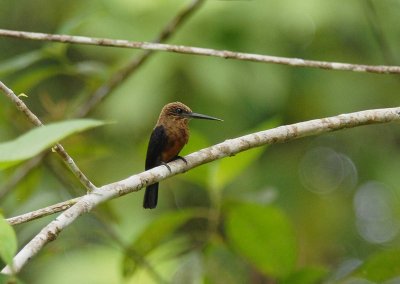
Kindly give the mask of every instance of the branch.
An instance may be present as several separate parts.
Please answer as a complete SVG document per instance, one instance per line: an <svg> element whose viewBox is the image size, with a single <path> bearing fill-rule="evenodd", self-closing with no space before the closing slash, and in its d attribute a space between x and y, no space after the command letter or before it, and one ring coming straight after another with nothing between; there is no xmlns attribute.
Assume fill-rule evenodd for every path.
<svg viewBox="0 0 400 284"><path fill-rule="evenodd" d="M60 155L63 160L74 174L84 186L88 191L93 191L91 190L97 189L83 173L79 168L74 161L65 150L61 144L57 144L54 148L56 152ZM28 120L36 126L43 126L43 124L40 120L26 105L15 93L0 81L0 90L16 105L17 109L24 113Z"/></svg>
<svg viewBox="0 0 400 284"><path fill-rule="evenodd" d="M105 38L96 38L81 36L62 35L8 30L4 29L0 29L0 36L42 41L51 41L65 43L69 43L90 45L116 47L140 49L156 51L172 52L186 54L209 56L231 59L278 64L300 67L304 67L361 72L366 72L384 74L400 74L400 66L374 65L365 65L345 63L336 62L320 61L264 55L229 51L180 45L175 45L155 43L123 40L117 40Z"/></svg>
<svg viewBox="0 0 400 284"><path fill-rule="evenodd" d="M92 110L108 95L119 85L141 66L154 52L152 51L146 51L145 53L135 58L125 66L120 69L119 71L115 72L111 78L105 82L89 96L87 100L77 110L73 116L76 117L84 117ZM193 0L190 4L179 12L163 29L153 42L163 42L170 38L177 30L188 18L191 15L206 1L204 0ZM6 195L33 169L42 161L44 155L41 155L22 166L21 166L8 182L0 187L0 200Z"/></svg>
<svg viewBox="0 0 400 284"><path fill-rule="evenodd" d="M61 214L38 233L15 257L13 261L13 267L16 272L20 271L25 264L45 246L49 242L56 239L59 233L68 226L77 218L81 215L90 211L101 203L114 198L133 192L137 191L144 187L209 162L226 157L231 156L249 149L265 145L285 142L304 137L347 128L351 128L363 125L400 121L400 107L392 108L369 110L346 114L342 114L337 116L297 123L259 132L228 140L218 144L191 154L185 157L186 163L180 160L174 161L169 164L171 172L165 166L160 166L117 182L105 185L98 189L80 198L77 203ZM2 269L2 273L11 274L10 266Z"/></svg>
<svg viewBox="0 0 400 284"><path fill-rule="evenodd" d="M10 223L8 224L14 225L23 223L44 217L59 212L64 211L69 208L71 207L78 202L81 198L82 197L78 197L78 198L71 199L66 201L55 204L44 208L27 213L14 217L9 218L6 220Z"/></svg>
<svg viewBox="0 0 400 284"><path fill-rule="evenodd" d="M108 80L92 93L89 97L76 112L74 116L77 117L84 117L109 94L119 85L124 81L143 64L147 61L147 60L155 51L148 50L140 56L136 57L125 66L118 71ZM193 0L190 4L177 14L163 29L153 42L154 43L163 42L170 38L173 34L187 19L191 15L203 4L205 0Z"/></svg>

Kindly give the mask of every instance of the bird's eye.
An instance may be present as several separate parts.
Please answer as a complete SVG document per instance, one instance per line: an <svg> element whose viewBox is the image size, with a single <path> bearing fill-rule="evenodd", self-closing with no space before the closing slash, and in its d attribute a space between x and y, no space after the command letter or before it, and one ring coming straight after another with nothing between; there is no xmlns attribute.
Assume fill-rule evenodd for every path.
<svg viewBox="0 0 400 284"><path fill-rule="evenodd" d="M183 113L183 109L181 108L177 108L176 111L177 114L182 114Z"/></svg>

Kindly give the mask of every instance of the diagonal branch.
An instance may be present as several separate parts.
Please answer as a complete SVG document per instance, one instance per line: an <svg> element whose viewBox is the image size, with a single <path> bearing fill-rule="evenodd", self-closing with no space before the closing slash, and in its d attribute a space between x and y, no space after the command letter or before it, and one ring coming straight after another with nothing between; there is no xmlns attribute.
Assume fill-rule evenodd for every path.
<svg viewBox="0 0 400 284"><path fill-rule="evenodd" d="M92 191L96 188L86 176L82 172L74 161L65 150L61 144L57 144L54 148L57 153L58 153L69 168L79 180L88 191ZM16 105L17 109L24 113L28 120L36 126L43 126L43 124L40 120L26 105L15 93L0 81L0 90Z"/></svg>
<svg viewBox="0 0 400 284"><path fill-rule="evenodd" d="M269 144L281 143L307 136L317 135L323 133L347 128L351 128L363 125L400 121L400 107L392 108L369 110L346 114L342 114L337 116L313 120L279 127L272 129L259 132L228 140L210 147L191 154L185 157L186 163L180 160L169 163L171 172L165 166L160 166L152 169L132 176L126 179L113 183L105 185L98 189L80 198L77 203L61 214L38 233L15 257L13 261L13 268L17 272L50 241L55 240L60 232L71 224L81 215L90 211L101 203L114 198L133 192L137 191L146 186L161 181L177 174L182 173L201 165L222 158L231 156L249 149ZM6 267L1 273L11 274L10 267Z"/></svg>
<svg viewBox="0 0 400 284"><path fill-rule="evenodd" d="M156 51L173 52L177 53L217 57L228 59L232 59L257 62L279 64L300 67L307 67L314 68L360 72L366 72L384 74L400 74L400 66L374 65L367 65L346 63L322 61L264 55L212 49L188 46L134 41L109 39L107 38L98 38L79 36L40 33L0 29L0 36L42 41L51 41L65 43L115 47L140 49Z"/></svg>

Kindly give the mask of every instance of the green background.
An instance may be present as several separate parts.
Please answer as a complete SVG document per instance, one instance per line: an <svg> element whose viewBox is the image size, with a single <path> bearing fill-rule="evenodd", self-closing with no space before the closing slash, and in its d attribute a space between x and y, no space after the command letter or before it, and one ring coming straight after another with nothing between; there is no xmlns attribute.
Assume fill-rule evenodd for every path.
<svg viewBox="0 0 400 284"><path fill-rule="evenodd" d="M200 167L161 183L158 209L142 210L143 191L112 200L79 219L26 265L18 277L25 283L361 283L396 283L400 274L400 215L399 204L400 133L398 124L361 127L256 149ZM223 123L207 121L191 121L191 140L181 154L187 154L207 146L257 130L360 110L397 106L399 100L400 76L302 68L171 53L157 53L117 88L89 114L90 118L116 122L67 138L62 144L93 183L99 186L125 178L143 170L148 139L163 104L180 100L195 111L224 119ZM208 0L180 27L167 43L270 55L371 65L399 65L400 0L331 1ZM29 98L21 98L45 124L72 117L74 112L91 93L128 62L143 52L139 50L30 41L12 38L0 38L0 79L17 94L25 93ZM143 41L152 41L167 23L190 2L177 0L55 1L3 0L0 5L0 27L7 29ZM84 190L64 166L56 154L50 152L41 164L29 173L19 184L0 199L3 216L10 217L84 194ZM6 96L0 95L0 142L15 139L32 127ZM56 216L51 216L14 227L20 248ZM0 192L18 168L14 167L0 172Z"/></svg>

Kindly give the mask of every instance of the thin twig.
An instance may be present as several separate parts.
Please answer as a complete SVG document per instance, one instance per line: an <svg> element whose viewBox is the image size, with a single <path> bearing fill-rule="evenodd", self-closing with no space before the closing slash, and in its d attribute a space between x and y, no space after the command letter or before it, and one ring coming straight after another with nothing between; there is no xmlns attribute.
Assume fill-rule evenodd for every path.
<svg viewBox="0 0 400 284"><path fill-rule="evenodd" d="M23 223L37 219L42 218L46 216L54 214L58 212L64 211L69 208L76 203L82 198L80 197L72 199L62 202L37 210L27 213L13 217L7 219L8 223L12 225L22 224Z"/></svg>
<svg viewBox="0 0 400 284"><path fill-rule="evenodd" d="M113 76L92 93L89 97L77 110L74 116L77 117L84 117L109 94L118 86L136 71L139 67L143 65L154 52L155 51L147 50L142 54L135 58L119 70L113 74ZM163 42L170 38L185 21L191 15L206 1L204 0L194 0L174 17L163 29L153 42L154 43L158 43Z"/></svg>
<svg viewBox="0 0 400 284"><path fill-rule="evenodd" d="M63 160L74 174L88 191L92 191L96 188L91 182L83 173L79 168L74 161L65 150L62 145L58 143L54 148L56 152L60 155ZM0 80L0 88L7 97L16 105L17 109L24 113L28 120L36 126L43 126L43 124L40 120L26 105L15 93L4 84Z"/></svg>
<svg viewBox="0 0 400 284"><path fill-rule="evenodd" d="M26 213L13 217L6 219L9 224L12 225L16 225L28 222L37 219L63 211L69 208L82 198L81 197L77 197L77 198L72 199L62 202L45 207L37 210Z"/></svg>
<svg viewBox="0 0 400 284"><path fill-rule="evenodd" d="M269 144L281 143L307 136L316 135L327 132L364 125L400 121L400 107L396 108L376 109L363 111L297 123L259 132L228 140L218 144L191 154L185 157L186 163L180 160L174 161L168 164L170 169L169 171L165 166L160 166L138 174L117 182L105 185L98 189L82 197L70 208L61 214L53 221L46 226L14 257L13 266L16 272L20 271L25 264L35 255L49 242L55 240L60 232L74 222L74 220L83 214L90 211L101 203L111 199L131 193L156 182L158 182L206 163L222 158L231 156L249 149ZM7 274L11 273L10 267L7 267L1 271Z"/></svg>
<svg viewBox="0 0 400 284"><path fill-rule="evenodd" d="M218 57L228 59L232 59L257 62L279 64L299 67L322 68L320 69L338 70L360 72L366 72L384 74L400 74L400 66L374 65L355 64L312 60L264 55L212 49L180 45L176 45L156 43L121 40L110 39L106 38L97 38L81 36L77 36L54 34L38 33L0 29L0 36L42 41L53 41L57 42L90 45L115 47L141 49L156 51L173 52L177 53Z"/></svg>

